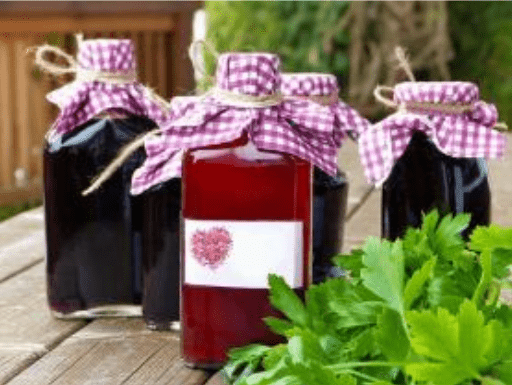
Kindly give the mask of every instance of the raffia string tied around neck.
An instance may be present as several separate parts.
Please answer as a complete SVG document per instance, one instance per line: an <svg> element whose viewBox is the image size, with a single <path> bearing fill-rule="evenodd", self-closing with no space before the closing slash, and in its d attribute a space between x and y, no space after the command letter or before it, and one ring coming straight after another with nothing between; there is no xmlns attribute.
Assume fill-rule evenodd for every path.
<svg viewBox="0 0 512 385"><path fill-rule="evenodd" d="M276 55L268 53L225 53L217 57L217 68L214 88L186 104L183 113L167 123L158 138L149 138L145 144L148 156L142 167L135 171L132 180L132 194L140 194L155 185L180 176L183 151L218 144L232 142L246 133L251 143L260 150L280 152L297 156L316 165L333 176L336 172L337 143L334 139L335 119L329 108L307 100L289 100L283 96L280 87L281 82L280 61Z"/></svg>
<svg viewBox="0 0 512 385"><path fill-rule="evenodd" d="M360 158L365 170L365 174L369 182L380 186L388 177L394 164L404 153L415 131L422 131L431 140L442 153L457 158L499 158L504 154L506 139L503 134L494 129L497 125L498 115L496 107L479 99L479 91L477 85L467 82L415 82L402 50L397 48L397 57L402 68L407 68L411 81L397 84L393 88L381 86L377 87L374 93L378 101L389 107L397 110L396 112L374 125L360 136L359 141ZM385 97L383 93L392 93L393 99Z"/></svg>
<svg viewBox="0 0 512 385"><path fill-rule="evenodd" d="M331 111L335 118L335 129L334 136L337 143L340 147L346 137L356 138L369 127L369 122L354 109L339 99L339 89L337 80L335 76L331 74L321 73L283 73L281 76L281 92L284 96L285 100L307 100L328 107Z"/></svg>
<svg viewBox="0 0 512 385"><path fill-rule="evenodd" d="M247 132L252 143L259 149L283 152L300 157L317 165L329 174L335 175L337 151L341 143L336 121L336 117L332 110L331 100L325 99L329 107L307 99L285 95L280 87L282 79L279 69L280 62L277 56L269 53L232 53L220 55L208 48L217 60L217 75L215 79L215 86L202 95L193 97L179 97L171 100L172 118L163 125L159 135L149 135L138 143L144 143L147 155L146 161L134 174L132 180L132 194L140 194L153 186L181 175L181 160L186 149L201 147L233 141ZM203 42L195 42L189 50L194 67L201 69L196 58L198 47L205 46ZM92 185L88 192L97 187ZM110 167L105 172L111 172Z"/></svg>
<svg viewBox="0 0 512 385"><path fill-rule="evenodd" d="M67 74L75 74L75 80L49 93L46 98L59 107L60 113L47 135L47 140L51 140L56 137L70 132L83 123L110 110L122 110L129 114L147 117L158 124L165 120L168 114L168 102L137 81L137 73L134 47L132 42L127 39L99 39L83 40L83 35L77 34L76 39L78 51L76 59L59 48L45 44L28 50L35 50L35 64L44 71L56 76ZM53 54L64 59L68 65L57 65L46 58L48 54Z"/></svg>

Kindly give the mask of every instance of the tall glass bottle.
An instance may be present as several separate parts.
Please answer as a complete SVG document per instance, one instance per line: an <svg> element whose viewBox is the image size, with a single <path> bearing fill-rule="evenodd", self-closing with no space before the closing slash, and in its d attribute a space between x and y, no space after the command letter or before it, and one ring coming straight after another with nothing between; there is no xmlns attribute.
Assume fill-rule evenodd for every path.
<svg viewBox="0 0 512 385"><path fill-rule="evenodd" d="M342 251L344 227L346 215L349 184L345 173L338 169L336 177L326 173L318 167L314 167L313 184L313 282L318 283L329 277L341 276L344 272L332 264L331 258ZM369 123L355 111L338 99L339 90L336 77L330 74L314 73L287 73L282 75L281 91L284 96L305 99L330 107L333 117L336 121L335 126L336 130L332 134L332 139L339 147L343 138L348 132L357 133L364 130Z"/></svg>
<svg viewBox="0 0 512 385"><path fill-rule="evenodd" d="M79 41L77 80L49 94L48 99L60 107L61 113L54 124L43 154L45 211L47 250L47 285L49 305L55 317L135 316L141 314L142 283L141 278L141 207L129 193L132 173L143 162L143 151L137 151L111 177L98 191L84 197L82 193L109 162L115 158L122 147L143 133L155 127L157 105L145 97L143 86L136 82L134 49L131 40L100 39Z"/></svg>
<svg viewBox="0 0 512 385"><path fill-rule="evenodd" d="M467 237L477 225L488 225L490 220L490 194L485 157L499 157L503 153L505 140L502 134L493 129L498 117L496 107L479 100L478 86L465 82L403 82L394 87L394 99L387 104L395 104L399 111L380 122L359 138L360 150L367 175L372 183L382 181L382 237L393 239L404 235L408 226L419 227L423 215L435 208L442 214L471 213L471 222L462 235Z"/></svg>
<svg viewBox="0 0 512 385"><path fill-rule="evenodd" d="M162 132L158 135L148 136L145 141L145 148L148 156L142 166L134 172L132 180L132 191L134 198L141 206L142 248L143 296L142 307L143 317L147 328L154 330L160 330L179 329L180 267L180 224L181 202L181 175L169 175L161 167L168 151L172 154L174 150L170 149L169 136L165 129L167 124L179 118L199 98L191 96L186 97L176 97L171 100L170 107L169 119L160 126Z"/></svg>
<svg viewBox="0 0 512 385"><path fill-rule="evenodd" d="M261 319L278 313L269 305L268 273L280 274L300 294L310 282L312 179L312 164L286 152L261 150L254 144L263 129L274 132L272 119L279 119L274 109L232 109L219 118L220 126L204 125L204 131L209 127L212 137L224 127L229 127L237 139L219 140L218 144L187 150L183 162L182 217L182 298L181 313L182 335L182 356L187 364L207 368L215 368L222 365L230 348L256 342L272 344L281 341L280 337L272 333ZM279 90L278 59L271 54L225 54L220 57L217 74L217 85L223 93L234 95L257 97L275 94ZM253 124L246 120L252 116ZM230 136L226 130L225 138Z"/></svg>

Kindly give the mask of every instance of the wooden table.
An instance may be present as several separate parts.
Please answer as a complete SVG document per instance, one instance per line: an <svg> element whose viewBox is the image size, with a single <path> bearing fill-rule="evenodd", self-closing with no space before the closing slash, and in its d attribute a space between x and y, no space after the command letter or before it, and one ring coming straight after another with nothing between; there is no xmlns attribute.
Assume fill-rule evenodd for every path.
<svg viewBox="0 0 512 385"><path fill-rule="evenodd" d="M56 320L50 314L46 300L45 275L45 250L43 212L42 207L22 214L0 224L0 384L19 385L68 385L131 384L222 385L222 379L207 372L186 368L179 357L179 334L171 332L153 332L146 329L140 318L100 319L92 321L76 320ZM357 147L349 142L343 149L340 160L343 169L347 172L351 185L349 197L349 217L346 228L345 250L358 244L368 235L380 235L380 193L365 183L357 155ZM512 226L512 154L506 162L491 162L491 179L494 198L493 207L494 222ZM512 149L509 144L509 155Z"/></svg>

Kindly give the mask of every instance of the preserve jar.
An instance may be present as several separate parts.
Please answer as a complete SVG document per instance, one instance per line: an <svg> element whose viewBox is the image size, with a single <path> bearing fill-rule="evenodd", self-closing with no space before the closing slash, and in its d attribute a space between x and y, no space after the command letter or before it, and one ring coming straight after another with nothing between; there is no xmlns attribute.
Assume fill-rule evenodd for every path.
<svg viewBox="0 0 512 385"><path fill-rule="evenodd" d="M142 281L141 276L142 267L141 244L143 233L140 218L142 214L141 207L129 193L133 171L143 163L144 151L137 151L94 193L83 197L82 192L107 164L115 158L121 148L138 136L156 127L156 122L162 120L165 114L156 98L136 80L136 68L133 44L130 40L106 39L82 40L79 36L77 61L54 47L43 46L38 49L36 61L42 68L56 74L63 73L42 57L48 52L58 53L70 61L68 71L76 74L76 80L48 94L46 98L58 106L61 112L48 134L43 156L45 215L47 250L47 285L49 305L54 317L136 316L141 314Z"/></svg>
<svg viewBox="0 0 512 385"><path fill-rule="evenodd" d="M314 167L313 186L313 283L319 283L330 277L339 277L344 275L343 271L331 262L332 257L342 252L344 227L346 218L348 190L349 184L345 173L338 168L335 176L329 175L318 167ZM335 129L333 136L337 146L341 146L343 140L350 134L356 136L367 129L369 123L353 109L338 99L339 88L336 77L332 74L314 73L282 73L281 93L286 97L306 98L312 101L329 107L335 119Z"/></svg>
<svg viewBox="0 0 512 385"><path fill-rule="evenodd" d="M181 269L181 312L182 356L187 365L205 368L218 368L224 363L229 349L254 342L277 343L282 339L271 332L262 319L268 315L280 316L269 303L268 274L278 274L300 295L311 282L311 236L312 164L335 176L337 148L334 139L334 117L329 108L307 100L283 100L280 91L279 57L266 53L232 53L220 55L217 65L216 85L189 107L185 114L171 120L162 127L162 135L165 139L165 152L149 154L144 164L154 162L159 165L150 175L165 174L167 179L182 176ZM322 128L311 123L317 119L324 121ZM135 175L131 186L139 182Z"/></svg>
<svg viewBox="0 0 512 385"><path fill-rule="evenodd" d="M141 207L142 247L143 296L142 305L143 318L147 327L153 330L179 330L180 268L180 249L181 177L176 175L180 174L181 164L181 159L176 163L178 174L169 173L165 167L161 168L164 159L177 151L172 149L172 136L163 131L155 135L148 135L145 140L145 152L149 155L145 162L133 174L131 191ZM170 104L170 121L175 120L186 113L188 109L199 98L192 96L173 97Z"/></svg>
<svg viewBox="0 0 512 385"><path fill-rule="evenodd" d="M442 214L470 213L472 218L462 235L467 237L477 225L488 225L490 221L490 193L485 158L501 157L505 146L505 137L493 128L497 123L497 111L494 106L479 100L479 91L476 85L466 82L405 82L395 85L393 92L393 100L399 111L378 123L360 137L360 152L368 179L382 186L382 236L391 239L403 236L408 226L419 227L422 221L422 216L435 208Z"/></svg>

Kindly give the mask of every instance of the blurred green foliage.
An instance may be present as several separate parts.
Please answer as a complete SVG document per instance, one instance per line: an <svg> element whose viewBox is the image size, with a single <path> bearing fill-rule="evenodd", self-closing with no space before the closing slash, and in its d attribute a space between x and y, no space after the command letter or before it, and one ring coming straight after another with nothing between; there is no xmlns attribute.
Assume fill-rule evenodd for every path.
<svg viewBox="0 0 512 385"><path fill-rule="evenodd" d="M26 211L39 206L43 203L39 198L35 200L31 200L26 202L17 203L9 205L0 206L0 222L16 215L21 212Z"/></svg>
<svg viewBox="0 0 512 385"><path fill-rule="evenodd" d="M456 54L450 65L453 80L462 80L473 81L480 86L482 100L496 103L500 114L500 119L512 126L512 3L487 1L481 2L463 1L465 2L449 2L450 34Z"/></svg>
<svg viewBox="0 0 512 385"><path fill-rule="evenodd" d="M210 25L208 33L208 37L219 52L234 51L268 51L278 53L282 60L282 70L293 72L330 72L336 74L342 83L346 80L348 73L348 60L347 53L349 41L348 35L342 32L335 35L333 48L330 54L326 53L322 46L324 34L334 27L348 7L348 2L286 1L209 1L205 3ZM213 63L210 57L207 61L207 70L210 74L213 69Z"/></svg>
<svg viewBox="0 0 512 385"><path fill-rule="evenodd" d="M324 36L334 29L348 7L348 2L300 1L209 1L205 3L210 25L208 37L219 52L234 51L269 51L278 53L281 57L284 71L299 72L315 71L335 73L342 89L346 89L349 63L348 56L349 35L345 32L335 33L333 49L327 54L323 46ZM450 34L456 54L450 64L452 79L472 81L480 86L483 100L497 103L501 119L512 124L512 51L512 2L483 2L463 1L461 2L448 2L450 30ZM207 71L212 74L214 66L212 56L207 58Z"/></svg>

